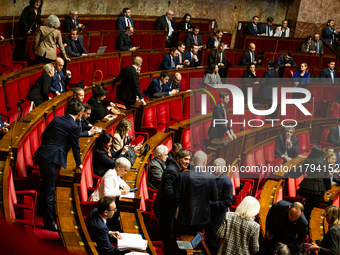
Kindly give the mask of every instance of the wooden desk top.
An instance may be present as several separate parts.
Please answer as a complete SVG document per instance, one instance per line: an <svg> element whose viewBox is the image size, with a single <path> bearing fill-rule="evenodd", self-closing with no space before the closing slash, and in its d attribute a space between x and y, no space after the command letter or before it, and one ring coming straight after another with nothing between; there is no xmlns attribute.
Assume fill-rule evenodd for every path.
<svg viewBox="0 0 340 255"><path fill-rule="evenodd" d="M288 172L297 172L299 169L299 165L300 167L307 158L308 158L309 154L310 153L304 153L287 162L281 166L279 171L277 172L273 172L273 176L279 178L288 178Z"/></svg>

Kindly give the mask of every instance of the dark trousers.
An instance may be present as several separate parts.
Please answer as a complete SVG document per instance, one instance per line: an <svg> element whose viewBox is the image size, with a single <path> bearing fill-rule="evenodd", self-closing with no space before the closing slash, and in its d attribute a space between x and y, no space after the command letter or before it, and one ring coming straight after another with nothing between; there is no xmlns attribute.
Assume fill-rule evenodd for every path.
<svg viewBox="0 0 340 255"><path fill-rule="evenodd" d="M133 102L122 100L124 104L124 105L126 108L126 110L129 110L131 108L130 105L134 105L136 103L134 102Z"/></svg>
<svg viewBox="0 0 340 255"><path fill-rule="evenodd" d="M41 179L41 183L39 195L39 199L40 207L42 210L43 220L46 225L54 223L53 209L54 199L57 165L50 161L46 159L39 157L35 157L40 169Z"/></svg>
<svg viewBox="0 0 340 255"><path fill-rule="evenodd" d="M173 236L174 228L175 215L171 216L156 215L159 221L160 229L160 239L163 243L164 247L166 247Z"/></svg>
<svg viewBox="0 0 340 255"><path fill-rule="evenodd" d="M190 235L194 236L198 233L196 232L203 232L205 225L185 225L179 224L179 234L184 235Z"/></svg>
<svg viewBox="0 0 340 255"><path fill-rule="evenodd" d="M218 239L216 234L220 226L208 224L205 229L205 241L212 255L217 254L218 248L219 243L220 245L220 240Z"/></svg>
<svg viewBox="0 0 340 255"><path fill-rule="evenodd" d="M38 62L39 63L45 63L46 64L54 62L54 60L43 57L36 55L35 54L36 59Z"/></svg>

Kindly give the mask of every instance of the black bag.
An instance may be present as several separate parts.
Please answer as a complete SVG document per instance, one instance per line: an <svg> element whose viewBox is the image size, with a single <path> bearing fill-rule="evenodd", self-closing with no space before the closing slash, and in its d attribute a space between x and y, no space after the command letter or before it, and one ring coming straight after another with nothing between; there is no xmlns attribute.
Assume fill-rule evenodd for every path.
<svg viewBox="0 0 340 255"><path fill-rule="evenodd" d="M313 68L312 67L308 68L310 69L310 78L313 79L319 78L318 74L317 76Z"/></svg>
<svg viewBox="0 0 340 255"><path fill-rule="evenodd" d="M125 153L124 157L128 159L130 161L131 165L131 167L132 167L137 157L137 155L135 151L133 146L129 146L129 148L127 152Z"/></svg>
<svg viewBox="0 0 340 255"><path fill-rule="evenodd" d="M81 87L80 88L84 89L84 84L82 80L78 82L77 87Z"/></svg>

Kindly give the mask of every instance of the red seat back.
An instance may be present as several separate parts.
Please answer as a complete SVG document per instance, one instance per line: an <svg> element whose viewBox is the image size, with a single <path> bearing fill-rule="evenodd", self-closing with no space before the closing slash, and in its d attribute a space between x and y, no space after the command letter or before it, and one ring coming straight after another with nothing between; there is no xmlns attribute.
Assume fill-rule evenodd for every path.
<svg viewBox="0 0 340 255"><path fill-rule="evenodd" d="M150 127L157 127L157 121L156 106L152 106L150 107L146 107L144 111L144 113L143 126Z"/></svg>

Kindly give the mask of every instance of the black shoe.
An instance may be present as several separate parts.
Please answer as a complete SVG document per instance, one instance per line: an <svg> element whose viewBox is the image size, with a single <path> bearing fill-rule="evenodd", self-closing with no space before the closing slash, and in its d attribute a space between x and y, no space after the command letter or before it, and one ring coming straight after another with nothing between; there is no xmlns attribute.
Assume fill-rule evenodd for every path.
<svg viewBox="0 0 340 255"><path fill-rule="evenodd" d="M44 224L44 228L51 231L58 232L58 230L57 226L55 222L54 222L50 224Z"/></svg>

